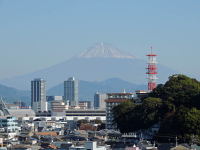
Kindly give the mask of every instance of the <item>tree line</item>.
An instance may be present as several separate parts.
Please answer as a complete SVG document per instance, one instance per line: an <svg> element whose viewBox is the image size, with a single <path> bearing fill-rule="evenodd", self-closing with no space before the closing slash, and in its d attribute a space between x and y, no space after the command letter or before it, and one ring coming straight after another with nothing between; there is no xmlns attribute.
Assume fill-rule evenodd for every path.
<svg viewBox="0 0 200 150"><path fill-rule="evenodd" d="M173 137L177 136L180 142L192 142L200 143L200 82L195 79L187 77L188 76L178 74L176 75L170 76L168 81L164 84L159 84L153 91L148 94L148 97L142 100L142 104L138 105L133 103L132 101L128 101L124 102L117 106L113 107L113 112L114 118L113 123L116 123L119 129L122 133L126 133L151 128L155 123L160 123L160 128L158 133L155 137L158 141L163 139L158 137ZM162 140L167 140L166 138Z"/></svg>

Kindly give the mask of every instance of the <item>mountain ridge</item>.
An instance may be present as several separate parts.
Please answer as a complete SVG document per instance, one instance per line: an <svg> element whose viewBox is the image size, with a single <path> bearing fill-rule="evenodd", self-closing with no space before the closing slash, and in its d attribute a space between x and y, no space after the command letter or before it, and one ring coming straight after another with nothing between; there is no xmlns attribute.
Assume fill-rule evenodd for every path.
<svg viewBox="0 0 200 150"><path fill-rule="evenodd" d="M0 84L0 97L2 97L4 101L5 99L6 103L13 103L15 101L21 101L26 102L27 100L28 99L29 99L31 94L30 91L26 91L20 90L15 88Z"/></svg>
<svg viewBox="0 0 200 150"><path fill-rule="evenodd" d="M75 57L80 58L125 58L132 59L136 58L136 57L126 52L123 52L119 49L115 47L110 44L101 42L102 43L97 43L89 48L83 51Z"/></svg>
<svg viewBox="0 0 200 150"><path fill-rule="evenodd" d="M114 57L96 57L95 58L96 54L89 58L87 57L74 57L61 63L52 66L38 71L21 76L19 76L12 78L1 80L0 83L9 86L19 89L24 90L29 90L31 86L30 83L34 78L45 78L47 85L47 90L57 85L72 76L73 76L77 79L88 81L102 81L111 78L115 77L137 84L144 84L147 82L146 75L146 69L145 69L147 65L145 60L132 58L121 58L117 57L117 58L112 55ZM157 83L163 83L167 80L169 76L175 73L175 71L160 64L158 64L158 78ZM97 46L102 47L102 44ZM128 56L125 53L124 56ZM102 49L99 50L102 51Z"/></svg>

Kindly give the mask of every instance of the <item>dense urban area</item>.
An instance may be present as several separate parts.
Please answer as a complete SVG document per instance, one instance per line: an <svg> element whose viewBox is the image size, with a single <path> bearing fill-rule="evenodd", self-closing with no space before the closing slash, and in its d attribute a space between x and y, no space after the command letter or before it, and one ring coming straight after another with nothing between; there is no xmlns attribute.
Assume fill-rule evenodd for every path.
<svg viewBox="0 0 200 150"><path fill-rule="evenodd" d="M30 107L20 101L10 104L1 99L0 104L1 115L0 122L0 141L1 149L34 149L50 149L83 150L99 150L114 149L119 150L123 149L128 150L144 150L193 149L199 149L200 139L200 104L199 100L200 96L200 82L195 79L179 74L172 75L165 84L160 84L156 85L156 78L157 70L155 54L151 54L147 55L149 59L147 68L148 82L148 90L139 89L131 93L122 88L121 93L105 93L95 92L93 101L79 101L79 84L75 77L71 77L64 81L63 88L64 92L62 96L46 96L46 80L39 78L31 80L31 105Z"/></svg>

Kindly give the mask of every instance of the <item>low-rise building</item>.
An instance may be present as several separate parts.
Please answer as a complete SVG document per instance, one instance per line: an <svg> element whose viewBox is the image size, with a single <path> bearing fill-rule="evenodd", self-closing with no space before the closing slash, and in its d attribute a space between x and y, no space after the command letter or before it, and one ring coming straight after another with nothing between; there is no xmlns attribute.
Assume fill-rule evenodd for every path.
<svg viewBox="0 0 200 150"><path fill-rule="evenodd" d="M37 114L33 111L35 110L29 109L15 109L17 110L13 109L8 109L8 111L10 114L12 116L17 118L22 117L33 117Z"/></svg>
<svg viewBox="0 0 200 150"><path fill-rule="evenodd" d="M149 93L148 92L147 90L137 90L135 91L136 93L137 98L141 99L147 97Z"/></svg>
<svg viewBox="0 0 200 150"><path fill-rule="evenodd" d="M6 116L1 116L0 119L0 131L1 135L2 135L6 138L3 138L7 140L11 139L15 140L16 139L17 141L16 136L19 132L20 129L17 124L16 119L15 117L9 117L11 116L5 117Z"/></svg>
<svg viewBox="0 0 200 150"><path fill-rule="evenodd" d="M92 109L93 107L93 102L91 101L79 101L79 109Z"/></svg>
<svg viewBox="0 0 200 150"><path fill-rule="evenodd" d="M88 103L84 101L79 101L79 105L80 109L88 109Z"/></svg>
<svg viewBox="0 0 200 150"><path fill-rule="evenodd" d="M72 145L69 149L70 150L106 150L106 146L99 146L98 147L97 142L92 141L88 141L84 143L86 144L82 146L76 146Z"/></svg>
<svg viewBox="0 0 200 150"><path fill-rule="evenodd" d="M51 106L51 102L56 101L64 101L63 96L46 96L46 97L48 104L48 110L52 110Z"/></svg>
<svg viewBox="0 0 200 150"><path fill-rule="evenodd" d="M104 110L95 110L87 109L89 110L77 109L78 110L73 109L71 110L67 110L66 113L67 120L79 120L83 119L90 120L105 120L106 118L106 111Z"/></svg>
<svg viewBox="0 0 200 150"><path fill-rule="evenodd" d="M54 100L56 101L52 101L51 104L51 110L52 116L65 116L65 111L68 110L69 106L70 105L66 105L64 101L60 100L62 101L58 100Z"/></svg>

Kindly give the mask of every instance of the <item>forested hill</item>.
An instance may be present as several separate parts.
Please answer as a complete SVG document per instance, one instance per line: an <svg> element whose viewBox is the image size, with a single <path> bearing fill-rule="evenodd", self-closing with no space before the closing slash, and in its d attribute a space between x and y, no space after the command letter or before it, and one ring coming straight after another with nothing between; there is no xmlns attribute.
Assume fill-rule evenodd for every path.
<svg viewBox="0 0 200 150"><path fill-rule="evenodd" d="M148 98L144 99L142 105L136 105L129 102L123 103L114 108L114 121L118 126L121 132L130 132L149 128L156 123L160 122L160 128L158 133L155 137L155 139L162 141L168 142L168 139L174 137L178 136L179 142L190 142L195 139L196 143L200 144L200 82L195 79L190 78L184 75L174 75L168 78L170 79L163 85L159 85L150 93Z"/></svg>

